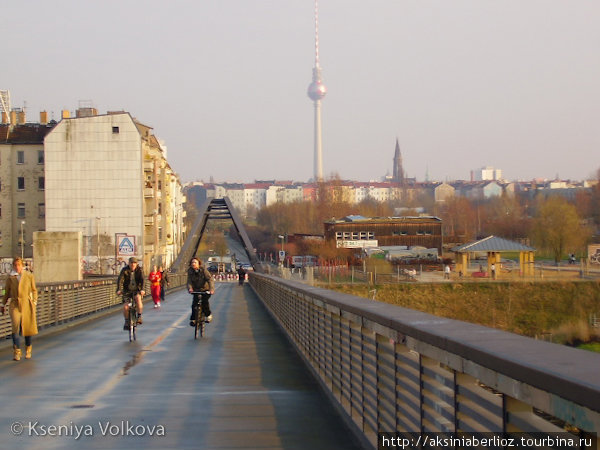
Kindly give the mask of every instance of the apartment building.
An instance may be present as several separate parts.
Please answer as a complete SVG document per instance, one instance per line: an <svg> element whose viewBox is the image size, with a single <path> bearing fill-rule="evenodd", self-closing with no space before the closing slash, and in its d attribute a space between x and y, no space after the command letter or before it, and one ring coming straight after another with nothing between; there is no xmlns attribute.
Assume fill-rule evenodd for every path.
<svg viewBox="0 0 600 450"><path fill-rule="evenodd" d="M160 144L152 132L152 128L137 121L127 111L98 115L94 112L73 118L65 118L45 137L46 205L46 231L81 231L89 240L87 254L95 255L94 246L103 265L102 272L109 271L118 255L114 253L124 236L133 247L122 253L136 255L147 269L153 264L170 265L183 243L183 204L185 200L179 180L167 162ZM96 247L92 244L96 235Z"/></svg>
<svg viewBox="0 0 600 450"><path fill-rule="evenodd" d="M33 255L32 240L34 231L43 231L45 227L45 167L44 138L50 131L55 123L50 124L42 123L26 123L24 113L16 120L11 120L11 124L6 123L0 124L0 258L9 258L17 255L29 258ZM41 118L45 122L46 115Z"/></svg>

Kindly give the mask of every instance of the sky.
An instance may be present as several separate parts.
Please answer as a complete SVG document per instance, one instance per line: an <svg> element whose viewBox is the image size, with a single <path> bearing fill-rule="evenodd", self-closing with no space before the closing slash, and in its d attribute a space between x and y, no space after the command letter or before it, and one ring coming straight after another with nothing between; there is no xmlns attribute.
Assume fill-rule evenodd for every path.
<svg viewBox="0 0 600 450"><path fill-rule="evenodd" d="M406 175L419 181L469 179L471 171L489 165L501 170L507 180L530 180L534 178L581 180L594 177L600 166L600 3L596 0L368 0L320 0L319 5L320 67L328 92L322 103L323 175L362 181L376 180L391 173L395 144L399 140ZM37 122L43 109L58 121L62 108L73 112L80 106L95 106L100 113L122 109L153 129L156 136L166 142L169 163L184 181L247 182L269 179L308 181L313 176L314 106L306 94L315 60L314 0L89 0L5 1L2 7L2 57L0 61L0 89L11 91L12 107L26 107L28 120Z"/></svg>

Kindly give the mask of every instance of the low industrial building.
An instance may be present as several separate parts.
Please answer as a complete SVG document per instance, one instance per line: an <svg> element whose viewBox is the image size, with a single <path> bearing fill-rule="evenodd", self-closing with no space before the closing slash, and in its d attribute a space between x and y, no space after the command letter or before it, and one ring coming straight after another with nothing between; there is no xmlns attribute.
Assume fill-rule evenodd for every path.
<svg viewBox="0 0 600 450"><path fill-rule="evenodd" d="M405 246L409 248L417 246L427 248L437 248L441 255L443 242L442 231L442 220L434 216L383 217L367 218L360 216L348 216L342 219L324 222L324 233L326 241L335 241L338 247L355 248L390 246Z"/></svg>

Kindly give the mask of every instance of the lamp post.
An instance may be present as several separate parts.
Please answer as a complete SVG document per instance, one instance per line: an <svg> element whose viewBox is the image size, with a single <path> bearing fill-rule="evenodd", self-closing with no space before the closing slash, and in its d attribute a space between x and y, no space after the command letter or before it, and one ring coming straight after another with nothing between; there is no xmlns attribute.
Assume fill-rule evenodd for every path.
<svg viewBox="0 0 600 450"><path fill-rule="evenodd" d="M99 270L99 273L102 274L102 267L100 257L100 249L99 230L100 222L101 218L100 217L96 217L97 233L97 258Z"/></svg>
<svg viewBox="0 0 600 450"><path fill-rule="evenodd" d="M25 243L23 227L25 225L25 221L21 221L21 258L24 259L24 247Z"/></svg>

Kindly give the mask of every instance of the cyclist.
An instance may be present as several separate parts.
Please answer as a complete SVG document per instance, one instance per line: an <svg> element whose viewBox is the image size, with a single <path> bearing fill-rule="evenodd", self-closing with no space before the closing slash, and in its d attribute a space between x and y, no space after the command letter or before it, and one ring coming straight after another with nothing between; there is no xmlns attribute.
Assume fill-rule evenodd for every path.
<svg viewBox="0 0 600 450"><path fill-rule="evenodd" d="M203 266L201 261L195 257L190 260L190 266L188 270L187 283L188 290L190 293L195 292L202 292L202 294L193 294L192 311L190 319L190 326L195 326L194 311L200 301L202 310L207 322L211 322L212 316L210 309L209 300L210 296L214 293L214 281L209 271Z"/></svg>
<svg viewBox="0 0 600 450"><path fill-rule="evenodd" d="M129 264L122 269L117 280L117 295L123 295L123 314L125 319L124 330L129 330L129 308L128 304L131 300L136 302L138 315L137 324L142 325L142 298L145 293L143 289L144 283L144 276L141 267L139 267L137 258L131 257L129 260Z"/></svg>

